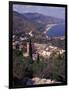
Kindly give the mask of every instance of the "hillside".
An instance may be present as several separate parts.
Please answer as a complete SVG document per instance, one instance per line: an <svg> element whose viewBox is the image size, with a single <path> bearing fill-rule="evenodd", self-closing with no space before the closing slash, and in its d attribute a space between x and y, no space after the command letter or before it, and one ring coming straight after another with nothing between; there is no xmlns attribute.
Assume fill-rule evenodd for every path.
<svg viewBox="0 0 69 90"><path fill-rule="evenodd" d="M64 20L55 18L50 16L46 16L38 13L27 13L21 14L17 12L13 11L13 33L21 33L19 32L26 33L30 33L28 32L33 31L35 33L44 33L42 32L46 30L46 25L51 24L59 24L64 22Z"/></svg>
<svg viewBox="0 0 69 90"><path fill-rule="evenodd" d="M44 25L53 23L54 25L54 23L58 24L59 23L63 23L65 21L63 19L59 19L51 16L46 16L42 14L38 13L24 13L23 15L28 18L28 19L41 24L45 24Z"/></svg>
<svg viewBox="0 0 69 90"><path fill-rule="evenodd" d="M24 16L16 12L13 12L13 34L20 33L27 33L31 31L36 31L36 26L31 22Z"/></svg>

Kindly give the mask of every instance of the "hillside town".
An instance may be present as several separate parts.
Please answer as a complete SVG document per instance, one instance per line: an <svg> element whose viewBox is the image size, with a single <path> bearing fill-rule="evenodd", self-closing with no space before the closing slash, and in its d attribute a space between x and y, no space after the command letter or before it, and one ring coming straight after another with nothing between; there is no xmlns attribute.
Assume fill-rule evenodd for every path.
<svg viewBox="0 0 69 90"><path fill-rule="evenodd" d="M42 44L37 42L33 42L35 43L32 43L32 48L33 60L37 60L36 59L38 53L39 55L45 58L49 58L51 55L51 54L55 52L56 54L60 54L60 55L64 53L66 51L61 48L54 46L50 43ZM16 46L19 45L19 50L23 50L23 55L26 56L24 57L29 56L29 42L28 42L26 37L22 38L24 37L20 37L20 39L18 40L16 39L15 41L16 36L14 34L13 37L13 49L16 49Z"/></svg>

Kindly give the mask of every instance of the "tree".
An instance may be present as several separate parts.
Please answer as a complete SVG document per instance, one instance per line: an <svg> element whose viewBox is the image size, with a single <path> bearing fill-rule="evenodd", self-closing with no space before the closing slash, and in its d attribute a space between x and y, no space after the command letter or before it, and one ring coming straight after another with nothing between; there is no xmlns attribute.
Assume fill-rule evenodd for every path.
<svg viewBox="0 0 69 90"><path fill-rule="evenodd" d="M31 40L30 38L29 45L29 58L31 65L33 63L32 52L32 47Z"/></svg>
<svg viewBox="0 0 69 90"><path fill-rule="evenodd" d="M19 49L19 44L16 44L16 49L20 50Z"/></svg>
<svg viewBox="0 0 69 90"><path fill-rule="evenodd" d="M37 63L39 63L40 59L39 58L39 54L37 54Z"/></svg>

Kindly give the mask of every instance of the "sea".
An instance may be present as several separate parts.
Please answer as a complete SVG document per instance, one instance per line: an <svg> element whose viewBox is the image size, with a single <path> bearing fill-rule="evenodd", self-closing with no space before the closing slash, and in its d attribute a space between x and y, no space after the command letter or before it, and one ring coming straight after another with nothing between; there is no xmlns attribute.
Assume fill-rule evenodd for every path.
<svg viewBox="0 0 69 90"><path fill-rule="evenodd" d="M65 24L59 24L55 25L52 27L47 31L47 35L50 37L58 37L66 35L65 34Z"/></svg>

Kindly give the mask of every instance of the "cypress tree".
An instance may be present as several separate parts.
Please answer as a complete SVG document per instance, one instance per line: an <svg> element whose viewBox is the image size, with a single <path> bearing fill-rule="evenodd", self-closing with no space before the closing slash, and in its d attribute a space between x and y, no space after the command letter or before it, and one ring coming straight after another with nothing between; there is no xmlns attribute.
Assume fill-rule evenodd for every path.
<svg viewBox="0 0 69 90"><path fill-rule="evenodd" d="M19 54L19 44L16 44L15 54L18 56Z"/></svg>
<svg viewBox="0 0 69 90"><path fill-rule="evenodd" d="M39 53L37 56L37 62L38 64L40 60L39 57Z"/></svg>
<svg viewBox="0 0 69 90"><path fill-rule="evenodd" d="M29 51L30 63L33 63L32 52L32 47L31 40L30 38L29 45Z"/></svg>
<svg viewBox="0 0 69 90"><path fill-rule="evenodd" d="M16 44L16 49L19 50L19 44Z"/></svg>
<svg viewBox="0 0 69 90"><path fill-rule="evenodd" d="M31 40L30 38L29 45L29 55L32 59L32 49Z"/></svg>

